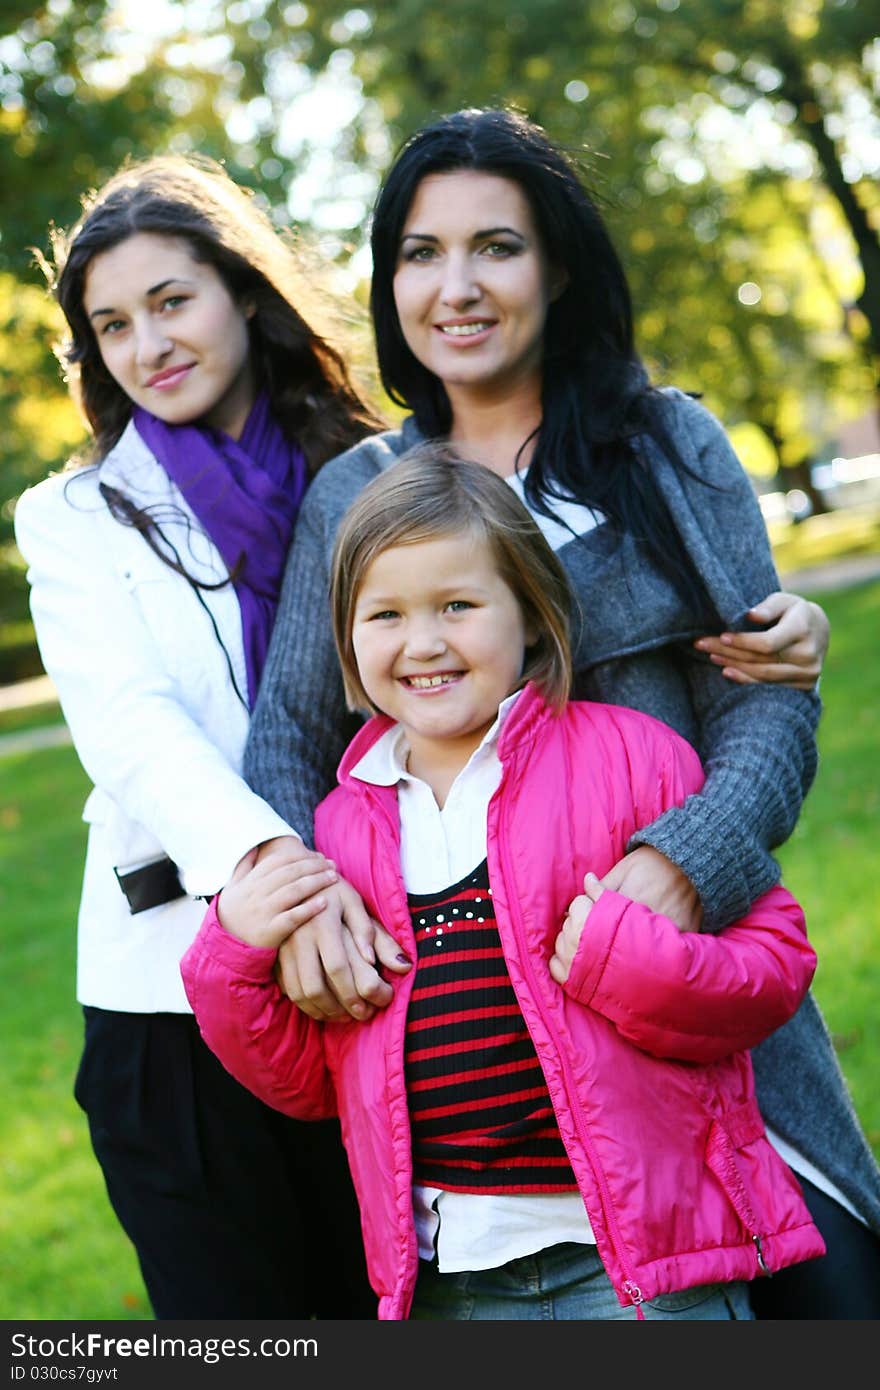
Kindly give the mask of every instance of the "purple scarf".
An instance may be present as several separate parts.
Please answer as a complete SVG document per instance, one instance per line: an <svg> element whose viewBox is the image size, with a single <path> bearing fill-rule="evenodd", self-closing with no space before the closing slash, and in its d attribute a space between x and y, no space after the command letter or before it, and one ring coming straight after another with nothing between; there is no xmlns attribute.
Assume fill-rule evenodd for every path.
<svg viewBox="0 0 880 1390"><path fill-rule="evenodd" d="M192 425L169 425L137 406L132 415L138 433L178 488L234 576L233 583L241 611L249 702L253 708L272 629L293 524L308 482L305 459L297 445L287 439L270 413L267 395L261 392L254 403L238 442L219 431Z"/></svg>

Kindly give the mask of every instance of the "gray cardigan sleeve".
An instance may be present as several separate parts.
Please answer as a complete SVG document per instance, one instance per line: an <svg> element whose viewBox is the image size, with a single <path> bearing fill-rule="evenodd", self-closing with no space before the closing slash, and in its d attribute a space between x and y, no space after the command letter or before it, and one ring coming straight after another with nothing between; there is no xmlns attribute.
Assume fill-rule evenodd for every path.
<svg viewBox="0 0 880 1390"><path fill-rule="evenodd" d="M347 710L332 632L329 601L329 558L333 538L327 534L328 515L308 503L308 493L296 526L286 568L273 633L252 718L244 758L244 775L249 784L312 846L314 809L335 784L336 766L361 720Z"/></svg>
<svg viewBox="0 0 880 1390"><path fill-rule="evenodd" d="M703 790L638 833L631 844L650 844L680 866L695 885L703 905L706 930L718 930L747 911L752 902L780 878L779 868L770 851L790 836L817 768L816 730L821 708L818 694L776 685L736 685L727 681L716 667L689 648L681 653L699 731L698 748L707 777ZM764 522L750 483L718 422L701 405L679 398L677 439L699 478L670 473L661 466L667 497L688 551L724 624L740 629L750 626L744 619L745 611L779 586Z"/></svg>
<svg viewBox="0 0 880 1390"><path fill-rule="evenodd" d="M314 811L320 801L335 786L338 762L363 719L347 709L332 631L329 597L331 556L336 532L345 510L364 485L395 460L408 442L399 430L369 438L325 465L308 489L295 528L269 648L244 752L244 775L249 784L312 846Z"/></svg>
<svg viewBox="0 0 880 1390"><path fill-rule="evenodd" d="M705 930L716 931L745 914L755 899L780 880L780 869L770 851L790 836L816 769L815 729L818 717L818 696L767 685L718 689L722 676L714 666L692 663L690 686L700 729L699 748L706 774L705 788L634 835L629 847L652 845L680 867L694 883L703 905Z"/></svg>

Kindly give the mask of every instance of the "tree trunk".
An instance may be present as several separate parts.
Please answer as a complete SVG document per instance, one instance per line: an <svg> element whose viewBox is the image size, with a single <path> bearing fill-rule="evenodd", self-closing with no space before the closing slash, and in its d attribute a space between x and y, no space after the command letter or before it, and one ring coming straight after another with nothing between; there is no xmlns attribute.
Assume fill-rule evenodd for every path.
<svg viewBox="0 0 880 1390"><path fill-rule="evenodd" d="M812 514L820 514L827 513L829 509L822 495L816 488L812 480L811 471L811 460L805 459L796 464L785 465L782 471L784 479L783 486L788 490L795 487L801 489L809 498L813 509Z"/></svg>
<svg viewBox="0 0 880 1390"><path fill-rule="evenodd" d="M773 51L773 61L783 75L781 93L797 110L800 128L814 149L827 185L836 198L846 218L857 247L864 278L864 288L857 302L869 326L870 344L875 361L880 360L880 242L868 219L867 213L844 176L835 145L825 129L820 98L794 54L781 46Z"/></svg>

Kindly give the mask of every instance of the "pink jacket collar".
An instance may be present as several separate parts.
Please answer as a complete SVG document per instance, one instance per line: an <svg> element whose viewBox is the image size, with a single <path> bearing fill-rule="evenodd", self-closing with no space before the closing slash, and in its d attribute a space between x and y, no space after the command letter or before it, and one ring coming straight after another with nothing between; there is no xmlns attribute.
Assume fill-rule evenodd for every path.
<svg viewBox="0 0 880 1390"><path fill-rule="evenodd" d="M504 724L498 744L498 753L502 763L515 748L532 739L537 728L555 716L533 683L529 681ZM337 780L342 785L357 783L350 776L351 771L365 755L394 723L388 716L381 714L372 717L359 729L346 750L340 762L337 773Z"/></svg>

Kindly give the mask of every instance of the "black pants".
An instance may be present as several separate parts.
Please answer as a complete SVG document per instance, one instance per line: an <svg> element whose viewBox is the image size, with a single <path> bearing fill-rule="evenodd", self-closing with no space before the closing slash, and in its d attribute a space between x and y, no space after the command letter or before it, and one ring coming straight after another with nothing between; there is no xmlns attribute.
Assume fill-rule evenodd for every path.
<svg viewBox="0 0 880 1390"><path fill-rule="evenodd" d="M75 1086L76 1099L88 1116L91 1138L116 1216L134 1245L155 1316L160 1319L257 1318L375 1319L377 1302L368 1285L356 1202L336 1121L299 1123L269 1108L231 1078L203 1042L191 1015L114 1013L86 1007L84 1050Z"/></svg>
<svg viewBox="0 0 880 1390"><path fill-rule="evenodd" d="M750 1285L752 1306L757 1319L812 1319L880 1319L880 1239L836 1202L803 1178L798 1177L812 1217L826 1243L827 1255L788 1268L768 1278L756 1278Z"/></svg>

